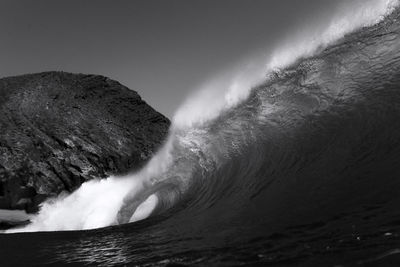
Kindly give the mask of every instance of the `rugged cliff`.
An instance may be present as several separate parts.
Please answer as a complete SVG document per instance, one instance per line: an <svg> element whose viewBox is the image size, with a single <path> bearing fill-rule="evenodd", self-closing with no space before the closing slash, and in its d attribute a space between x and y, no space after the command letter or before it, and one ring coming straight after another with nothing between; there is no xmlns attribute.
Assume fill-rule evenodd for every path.
<svg viewBox="0 0 400 267"><path fill-rule="evenodd" d="M170 121L144 102L138 94L117 82L102 76L65 73L66 72L47 72L0 79L0 209L24 209L30 212L36 211L40 203L50 196L54 196L65 190L71 192L87 180L125 172L140 167L162 143L168 132Z"/></svg>

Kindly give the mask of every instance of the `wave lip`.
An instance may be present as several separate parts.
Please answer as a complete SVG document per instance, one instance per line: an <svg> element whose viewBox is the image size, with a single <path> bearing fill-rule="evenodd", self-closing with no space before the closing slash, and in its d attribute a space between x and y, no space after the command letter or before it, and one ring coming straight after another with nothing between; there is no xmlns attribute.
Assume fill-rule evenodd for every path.
<svg viewBox="0 0 400 267"><path fill-rule="evenodd" d="M397 0L378 0L380 1L369 0L365 1L361 0L350 4L346 3L339 8L339 12L333 18L326 28L318 30L310 34L302 34L298 39L289 41L274 52L272 57L267 66L267 70L279 70L289 66L301 58L309 57L321 51L331 44L335 43L346 35L360 28L372 26L380 22L397 8L400 2Z"/></svg>

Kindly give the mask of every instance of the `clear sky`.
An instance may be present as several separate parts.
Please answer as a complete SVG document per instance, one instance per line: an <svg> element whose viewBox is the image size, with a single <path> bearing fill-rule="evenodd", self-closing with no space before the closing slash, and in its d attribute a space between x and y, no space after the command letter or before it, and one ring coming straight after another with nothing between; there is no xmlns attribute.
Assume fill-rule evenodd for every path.
<svg viewBox="0 0 400 267"><path fill-rule="evenodd" d="M61 70L70 72L100 74L110 77L135 90L151 105L159 111L170 117L187 96L201 83L251 54L266 53L279 44L279 40L295 32L299 25L314 24L329 16L340 1L324 0L183 0L104 1L100 0L37 0L33 1L1 0L0 5L0 77L53 70Z"/></svg>

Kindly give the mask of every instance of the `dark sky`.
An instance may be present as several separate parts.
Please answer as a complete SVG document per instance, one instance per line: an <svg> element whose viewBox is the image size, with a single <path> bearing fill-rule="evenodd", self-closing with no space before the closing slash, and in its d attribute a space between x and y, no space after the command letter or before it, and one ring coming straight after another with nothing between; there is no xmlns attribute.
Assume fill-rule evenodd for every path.
<svg viewBox="0 0 400 267"><path fill-rule="evenodd" d="M150 104L161 112L170 117L191 91L195 90L199 84L251 54L267 52L278 44L280 39L294 32L300 25L315 24L329 16L340 1L326 0L200 0L196 1L184 0L102 1L64 0L37 0L33 1L3 0L0 4L0 77L52 70L60 70L72 72L100 74L110 77L137 91Z"/></svg>

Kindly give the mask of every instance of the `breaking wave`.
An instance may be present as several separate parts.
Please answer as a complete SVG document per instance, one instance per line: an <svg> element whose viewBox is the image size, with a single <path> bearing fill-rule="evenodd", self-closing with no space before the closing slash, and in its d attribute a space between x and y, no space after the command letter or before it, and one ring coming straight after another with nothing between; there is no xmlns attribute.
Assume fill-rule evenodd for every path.
<svg viewBox="0 0 400 267"><path fill-rule="evenodd" d="M288 40L268 57L258 57L205 83L181 107L174 116L168 139L158 153L139 171L123 177L112 177L102 180L93 180L85 183L71 195L63 195L45 202L30 224L22 228L9 230L8 232L31 231L80 230L133 222L170 211L183 209L194 216L213 206L220 205L237 209L250 209L257 206L250 201L266 190L277 178L275 173L282 165L289 166L284 174L289 176L301 170L307 162L318 161L313 157L300 157L298 150L307 149L306 140L313 137L317 147L319 141L318 136L304 130L306 124L310 127L319 127L320 136L329 131L320 121L322 117L335 117L337 106L350 110L356 106L358 99L371 99L383 101L369 96L381 87L367 88L368 82L375 82L378 74L389 83L396 77L392 72L381 74L381 66L400 63L393 60L399 51L397 43L388 41L383 49L376 41L373 32L379 26L379 34L396 24L394 19L383 20L389 16L396 16L398 1L391 0L371 1L354 1L354 6L344 5L323 28ZM310 155L317 156L337 141L310 150ZM370 27L363 32L345 36L363 27ZM312 180L314 187L321 187L322 181ZM345 46L346 38L352 40L351 45ZM356 86L362 80L364 88ZM297 143L300 138L305 143ZM362 120L353 122L363 124Z"/></svg>

